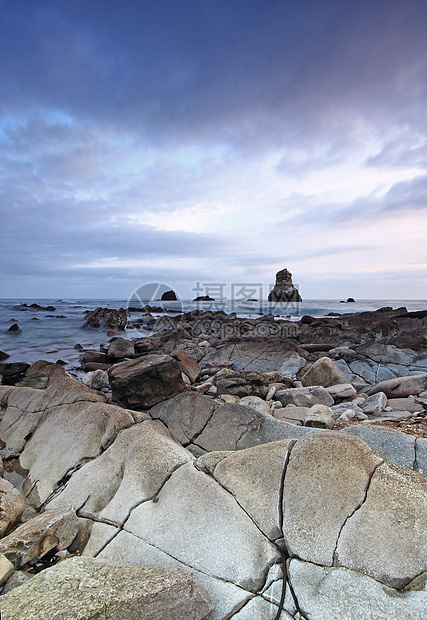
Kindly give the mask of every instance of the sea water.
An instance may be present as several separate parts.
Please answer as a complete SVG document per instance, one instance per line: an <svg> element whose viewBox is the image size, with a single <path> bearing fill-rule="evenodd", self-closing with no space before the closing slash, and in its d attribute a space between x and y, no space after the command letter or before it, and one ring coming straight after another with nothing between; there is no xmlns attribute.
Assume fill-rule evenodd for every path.
<svg viewBox="0 0 427 620"><path fill-rule="evenodd" d="M31 364L40 359L55 362L59 360L66 362L66 369L77 368L80 351L74 347L78 344L85 348L98 350L101 343L108 343L109 339L105 330L83 327L87 312L100 307L115 308L128 307L128 300L99 300L6 299L0 301L0 350L9 354L8 362L24 361ZM375 310L387 306L394 308L405 307L408 311L427 310L427 300L358 300L354 303L342 303L338 300L309 300L299 303L251 302L228 300L205 302L196 302L188 300L164 302L155 300L148 302L151 306L160 307L172 315L197 309L214 311L235 312L237 316L257 318L263 314L273 313L278 321L282 318L295 321L306 315L319 317L334 313L340 314ZM151 334L142 330L127 329L119 335L125 338L133 338ZM53 306L56 310L41 310L30 306L35 303L42 307ZM15 322L21 329L17 332L9 332L8 328ZM131 312L130 321L141 316L140 312ZM130 306L137 307L133 300Z"/></svg>

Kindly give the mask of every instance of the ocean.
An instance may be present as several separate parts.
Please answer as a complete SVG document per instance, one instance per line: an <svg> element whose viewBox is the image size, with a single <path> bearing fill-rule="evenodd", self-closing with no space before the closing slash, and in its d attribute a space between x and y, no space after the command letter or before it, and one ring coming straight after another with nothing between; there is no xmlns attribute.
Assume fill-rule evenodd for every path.
<svg viewBox="0 0 427 620"><path fill-rule="evenodd" d="M102 300L0 299L0 350L10 355L6 362L26 362L31 364L40 359L54 362L61 360L65 361L67 370L77 369L80 351L74 347L79 343L83 348L98 349L101 344L110 341L105 330L83 328L86 311L101 307L116 308L139 307L148 303L152 306L161 307L171 313L186 312L197 309L214 311L222 310L228 313L235 312L238 316L255 318L267 313L273 313L276 317L296 321L304 315L319 317L334 313L340 314L372 310L387 306L394 308L406 307L408 311L427 310L427 300L358 300L354 303L342 303L338 300L307 300L300 303L278 303L237 301L231 300L196 302L189 300L167 302L153 301L136 303L125 300ZM151 335L143 330L127 329L119 335L125 338L133 338ZM20 332L9 332L8 328L15 322L20 326ZM44 308L52 306L55 310L41 310L30 306L35 303ZM131 312L130 319L140 317L140 313Z"/></svg>

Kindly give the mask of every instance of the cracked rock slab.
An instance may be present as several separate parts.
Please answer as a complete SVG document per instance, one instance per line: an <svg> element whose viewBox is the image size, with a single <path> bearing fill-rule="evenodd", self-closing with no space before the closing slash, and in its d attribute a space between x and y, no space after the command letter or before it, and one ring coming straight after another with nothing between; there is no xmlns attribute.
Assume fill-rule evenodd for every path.
<svg viewBox="0 0 427 620"><path fill-rule="evenodd" d="M372 477L364 503L348 520L343 528L337 545L336 558L338 564L368 575L391 587L404 587L418 575L427 569L427 477L396 464L386 462L377 468Z"/></svg>
<svg viewBox="0 0 427 620"><path fill-rule="evenodd" d="M363 501L370 478L374 470L384 459L368 445L359 439L337 431L323 431L301 439L294 446L291 453L285 479L284 490L284 514L283 531L290 553L306 560L328 566L332 565L336 544L343 524Z"/></svg>
<svg viewBox="0 0 427 620"><path fill-rule="evenodd" d="M263 535L248 516L240 508L234 498L210 477L194 468L191 463L180 467L164 485L156 501L147 502L134 509L125 525L126 531L130 532L171 555L185 564L213 576L230 581L248 590L255 590L263 584L268 567L278 558L278 551Z"/></svg>
<svg viewBox="0 0 427 620"><path fill-rule="evenodd" d="M37 620L68 620L72 618L76 620L88 620L101 617L106 620L157 620L162 617L171 620L202 620L213 608L212 599L198 583L191 573L178 567L169 567L137 566L125 564L111 564L105 561L87 558L72 558L42 572L21 586L2 597L0 603L1 615L3 620L21 620L25 618L37 618Z"/></svg>
<svg viewBox="0 0 427 620"><path fill-rule="evenodd" d="M268 538L274 539L282 535L279 526L278 501L283 464L290 447L293 443L292 439L265 444L232 453L217 464L213 472L215 479L236 498L239 504L251 517ZM202 461L207 457L201 457Z"/></svg>
<svg viewBox="0 0 427 620"><path fill-rule="evenodd" d="M387 587L371 578L356 572L343 568L330 568L319 566L294 559L290 563L289 570L291 581L300 606L310 618L317 620L425 620L427 604L427 592L423 591L402 593Z"/></svg>
<svg viewBox="0 0 427 620"><path fill-rule="evenodd" d="M234 584L196 570L180 562L175 558L137 537L123 530L102 550L98 557L104 559L135 564L166 565L175 565L191 571L195 576L199 584L207 590L214 602L214 610L207 616L206 620L223 620L231 617L234 611L241 608L254 594ZM108 527L96 523L96 527Z"/></svg>

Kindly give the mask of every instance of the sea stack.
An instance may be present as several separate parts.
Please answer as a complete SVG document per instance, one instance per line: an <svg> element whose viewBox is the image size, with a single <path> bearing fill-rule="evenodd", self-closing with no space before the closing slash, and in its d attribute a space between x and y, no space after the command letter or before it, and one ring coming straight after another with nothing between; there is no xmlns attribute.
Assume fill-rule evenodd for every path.
<svg viewBox="0 0 427 620"><path fill-rule="evenodd" d="M292 274L287 269L283 269L276 274L276 282L274 287L269 294L268 299L269 302L301 302L302 299L297 289L292 282Z"/></svg>

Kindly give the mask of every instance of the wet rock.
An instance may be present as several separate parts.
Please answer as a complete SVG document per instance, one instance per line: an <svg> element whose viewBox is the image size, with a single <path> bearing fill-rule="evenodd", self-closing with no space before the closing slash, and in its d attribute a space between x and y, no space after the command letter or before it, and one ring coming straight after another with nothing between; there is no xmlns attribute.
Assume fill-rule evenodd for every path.
<svg viewBox="0 0 427 620"><path fill-rule="evenodd" d="M171 620L202 620L213 608L212 599L198 583L191 573L178 567L164 566L148 566L110 563L102 560L89 558L72 558L42 572L24 584L17 590L10 592L1 599L2 614L6 620L21 620L25 618L36 618L40 620L49 620L57 616L59 610L63 618L79 618L79 620L88 620L98 617L113 620L121 618L128 620L157 620L162 617Z"/></svg>
<svg viewBox="0 0 427 620"><path fill-rule="evenodd" d="M119 310L99 307L92 311L88 311L86 314L86 318L84 323L84 327L119 330L124 330L127 322L127 310L120 308Z"/></svg>
<svg viewBox="0 0 427 620"><path fill-rule="evenodd" d="M141 410L148 409L156 404L174 396L186 389L177 361L168 355L156 354L150 354L144 357L116 364L108 370L109 379L114 400L126 408Z"/></svg>
<svg viewBox="0 0 427 620"><path fill-rule="evenodd" d="M20 332L21 330L18 324L16 322L9 327L7 331L10 332Z"/></svg>

